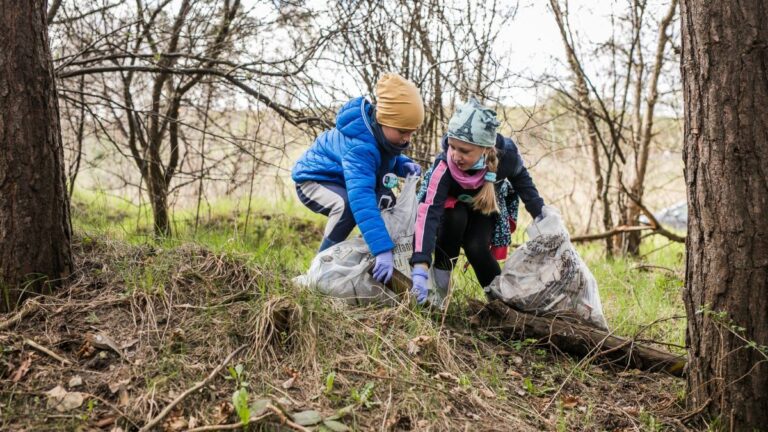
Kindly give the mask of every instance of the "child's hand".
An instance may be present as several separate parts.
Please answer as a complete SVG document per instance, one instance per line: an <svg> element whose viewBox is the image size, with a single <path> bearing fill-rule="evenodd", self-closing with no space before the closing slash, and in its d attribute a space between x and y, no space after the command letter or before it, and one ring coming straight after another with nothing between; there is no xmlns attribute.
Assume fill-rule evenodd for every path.
<svg viewBox="0 0 768 432"><path fill-rule="evenodd" d="M391 278L394 270L393 261L393 255L392 251L386 251L375 256L375 264L373 270L373 277L378 281L386 284Z"/></svg>
<svg viewBox="0 0 768 432"><path fill-rule="evenodd" d="M403 168L406 174L406 176L420 176L422 171L421 167L417 163L411 162L406 162L403 166Z"/></svg>
<svg viewBox="0 0 768 432"><path fill-rule="evenodd" d="M419 266L413 268L412 273L412 279L413 283L412 287L411 292L416 298L418 304L422 304L426 301L428 293L427 280L428 282L428 270L425 269Z"/></svg>

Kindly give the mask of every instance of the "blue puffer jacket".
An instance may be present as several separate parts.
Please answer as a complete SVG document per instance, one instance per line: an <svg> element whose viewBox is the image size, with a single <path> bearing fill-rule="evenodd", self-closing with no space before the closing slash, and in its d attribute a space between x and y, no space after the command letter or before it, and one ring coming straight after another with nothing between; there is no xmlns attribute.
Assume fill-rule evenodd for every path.
<svg viewBox="0 0 768 432"><path fill-rule="evenodd" d="M394 173L401 177L405 177L404 164L412 160L391 150L393 146L384 143L382 133L374 134L379 127L375 122L373 105L363 97L358 97L345 104L337 114L335 128L322 133L296 163L292 170L292 180L297 183L309 181L334 183L345 186L355 220L372 254L377 255L382 252L393 249L394 245L385 227L378 205L378 196L383 174Z"/></svg>

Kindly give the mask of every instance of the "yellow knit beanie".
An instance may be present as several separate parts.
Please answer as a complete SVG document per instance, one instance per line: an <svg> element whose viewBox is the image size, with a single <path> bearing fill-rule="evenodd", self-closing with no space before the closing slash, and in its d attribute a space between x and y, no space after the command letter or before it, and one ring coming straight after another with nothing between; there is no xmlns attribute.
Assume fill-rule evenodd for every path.
<svg viewBox="0 0 768 432"><path fill-rule="evenodd" d="M395 73L385 73L379 80L376 86L377 107L376 118L379 124L403 130L416 130L421 126L424 120L424 109L423 102L418 89L412 82Z"/></svg>

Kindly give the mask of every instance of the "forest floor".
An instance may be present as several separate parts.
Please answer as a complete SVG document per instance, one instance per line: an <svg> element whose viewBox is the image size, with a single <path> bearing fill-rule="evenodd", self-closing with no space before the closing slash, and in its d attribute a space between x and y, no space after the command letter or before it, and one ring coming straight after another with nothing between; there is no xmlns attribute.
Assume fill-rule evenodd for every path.
<svg viewBox="0 0 768 432"><path fill-rule="evenodd" d="M661 374L611 368L565 355L538 340L509 340L497 331L470 328L467 301L482 298L478 287L471 286L471 274L462 274L447 312L435 312L404 304L391 308L349 306L294 285L291 281L310 261L323 229L317 220L277 214L252 215L245 228L237 218L209 218L198 226L200 235L179 234L176 240L156 241L123 223L128 216L112 208L107 214L76 203L74 250L76 271L54 295L36 297L21 308L22 317L14 322L14 314L0 315L0 431L91 430L133 431L156 424L156 430L378 430L567 431L702 430L706 425L684 406L685 380ZM678 258L661 263L670 271L654 272L636 270L659 262L609 262L583 250L599 282L610 327L626 337L652 321L680 313ZM668 319L645 331L652 338L668 344L681 344L684 320Z"/></svg>

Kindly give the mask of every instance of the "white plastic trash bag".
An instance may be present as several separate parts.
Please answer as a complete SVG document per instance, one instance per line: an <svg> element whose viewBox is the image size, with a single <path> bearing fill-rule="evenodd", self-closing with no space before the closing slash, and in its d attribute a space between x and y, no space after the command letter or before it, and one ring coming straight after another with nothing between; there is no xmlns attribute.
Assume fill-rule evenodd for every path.
<svg viewBox="0 0 768 432"><path fill-rule="evenodd" d="M306 274L293 279L299 285L316 289L323 294L344 299L351 305L361 305L373 303L389 305L394 305L398 297L394 293L372 277L369 273L375 259L370 253L363 238L358 236L335 245L318 254L313 260ZM413 250L413 237L418 206L416 193L419 177L412 176L407 178L394 207L382 211L382 216L388 232L396 246L393 251L395 268L409 278L411 277L411 267L409 263ZM432 305L442 307L447 292L439 292L433 284L434 278L430 270L429 291L428 299Z"/></svg>
<svg viewBox="0 0 768 432"><path fill-rule="evenodd" d="M607 330L607 323L603 314L596 280L574 248L558 210L550 206L545 206L542 220L531 224L526 231L530 240L513 252L507 260L500 276L496 278L488 288L491 295L520 310L540 314L553 314L566 312L575 313L578 317L599 328Z"/></svg>

